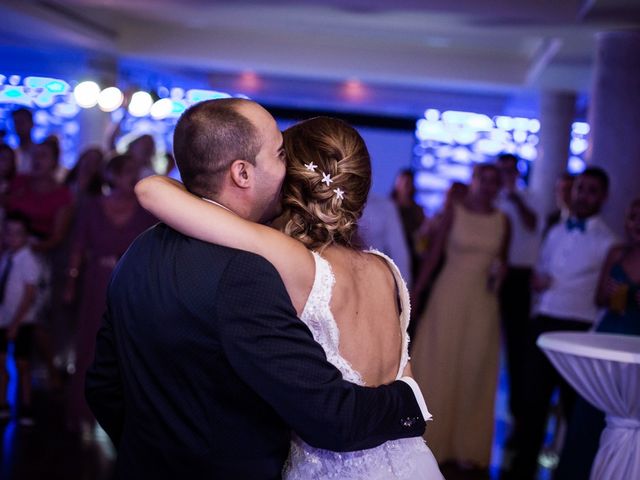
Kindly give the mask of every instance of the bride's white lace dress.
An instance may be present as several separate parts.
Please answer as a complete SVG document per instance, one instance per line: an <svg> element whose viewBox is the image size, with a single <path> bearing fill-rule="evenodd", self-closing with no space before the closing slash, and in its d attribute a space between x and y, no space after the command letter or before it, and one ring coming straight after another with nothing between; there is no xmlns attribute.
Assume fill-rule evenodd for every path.
<svg viewBox="0 0 640 480"><path fill-rule="evenodd" d="M443 479L433 455L421 437L390 441L372 449L342 453L317 449L307 444L294 434L289 457L283 473L283 478L287 480L339 479L344 480L387 480L392 479L415 480L413 479L438 480ZM330 303L335 279L329 262L317 253L313 251L316 267L314 284L300 319L310 328L315 339L325 350L328 360L339 369L346 380L359 385L366 385L361 376L339 352L339 330L330 309ZM378 255L388 263L398 286L402 310L399 326L403 339L402 356L397 378L400 378L408 360L408 336L406 332L410 311L408 291L399 271L391 259L379 252L373 250L369 252Z"/></svg>

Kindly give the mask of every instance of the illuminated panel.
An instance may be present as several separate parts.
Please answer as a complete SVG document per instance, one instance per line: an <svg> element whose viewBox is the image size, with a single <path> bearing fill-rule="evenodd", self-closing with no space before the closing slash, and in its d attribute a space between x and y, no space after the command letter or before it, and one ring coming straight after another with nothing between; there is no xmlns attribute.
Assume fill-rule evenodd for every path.
<svg viewBox="0 0 640 480"><path fill-rule="evenodd" d="M538 119L533 118L502 116L490 117L481 113L458 111L449 111L441 112L436 109L428 109L416 123L414 152L412 165L416 173L417 201L432 213L439 209L445 192L453 181L469 182L474 164L493 161L499 153L512 153L520 157L519 168L526 183L531 166L538 154L540 123ZM589 125L584 122L574 122L567 167L572 173L578 173L585 168L584 157L588 150Z"/></svg>
<svg viewBox="0 0 640 480"><path fill-rule="evenodd" d="M169 88L160 86L156 94L160 100L153 103L147 91L136 92L137 96L128 107L134 111L126 114L122 101L122 92L115 87L108 87L101 91L99 87L90 81L75 85L87 85L91 87L88 95L84 95L83 89L76 93L69 82L49 77L6 75L0 74L0 131L6 131L4 140L14 148L18 147L18 140L13 130L11 111L20 107L30 108L34 115L34 140L39 142L49 135L56 135L60 141L62 152L61 164L69 169L74 165L79 154L80 125L77 118L82 108L99 108L95 105L99 102L101 109L111 115L112 121L116 123L122 121L121 128L122 134L117 143L118 150L123 151L130 141L143 134L151 134L156 141L158 166L166 162L165 153L171 151L173 129L180 115L191 105L206 100L232 97L227 93L213 90L199 89L185 90L179 87ZM81 100L79 105L77 98L79 92ZM239 93L238 97L249 98Z"/></svg>

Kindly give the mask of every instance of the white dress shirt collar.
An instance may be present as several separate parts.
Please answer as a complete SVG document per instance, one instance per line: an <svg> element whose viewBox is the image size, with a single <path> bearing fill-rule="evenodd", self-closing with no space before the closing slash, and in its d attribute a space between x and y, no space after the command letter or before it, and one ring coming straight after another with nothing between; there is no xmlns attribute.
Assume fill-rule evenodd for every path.
<svg viewBox="0 0 640 480"><path fill-rule="evenodd" d="M213 200L209 199L205 197L201 197L201 199L207 202L211 203L227 210L233 213L229 208Z"/></svg>

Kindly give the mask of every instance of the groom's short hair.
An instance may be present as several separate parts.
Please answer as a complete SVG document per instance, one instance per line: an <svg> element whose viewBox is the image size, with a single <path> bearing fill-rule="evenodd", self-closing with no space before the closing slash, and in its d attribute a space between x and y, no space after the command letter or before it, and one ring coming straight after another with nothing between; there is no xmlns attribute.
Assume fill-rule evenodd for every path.
<svg viewBox="0 0 640 480"><path fill-rule="evenodd" d="M177 123L174 133L173 146L175 159L183 182L188 190L197 195L207 197L217 194L221 187L224 175L234 160L240 159L245 160L255 165L255 159L261 148L257 130L250 120L239 112L237 107L248 100L236 98L227 98L204 101L194 105L184 112Z"/></svg>

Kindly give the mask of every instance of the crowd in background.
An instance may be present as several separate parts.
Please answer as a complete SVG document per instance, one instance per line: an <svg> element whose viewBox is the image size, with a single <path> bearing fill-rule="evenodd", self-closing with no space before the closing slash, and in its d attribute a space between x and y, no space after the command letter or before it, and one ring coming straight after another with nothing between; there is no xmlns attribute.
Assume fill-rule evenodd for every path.
<svg viewBox="0 0 640 480"><path fill-rule="evenodd" d="M540 334L552 331L598 331L640 336L640 197L632 202L625 214L626 239L618 239L599 216L609 191L608 173L597 167L589 167L578 175L564 173L556 182L556 210L547 216L536 211L536 198L525 189L518 170L519 158L503 153L494 162L475 166L470 184L452 183L440 213L420 221L410 171L400 171L392 197L404 228L403 244L396 244L394 250L410 249L412 284L412 367L436 421L427 427L426 439L438 461L466 471L486 472L491 460L495 421L494 409L502 348L508 376L511 427L504 453L505 478L524 480L535 479L550 413L557 418L553 446L557 451L554 479L587 479L604 425L604 414L585 402L560 376L535 343ZM363 230L367 242L395 256L392 248Z"/></svg>
<svg viewBox="0 0 640 480"><path fill-rule="evenodd" d="M436 420L427 427L426 440L440 463L454 463L461 469L485 471L490 464L501 347L505 353L509 382L509 407L513 428L507 444L510 475L520 480L534 478L555 387L560 389L559 417L567 424L566 439L555 478L587 478L604 424L603 414L578 397L534 344L539 333L557 330L595 330L640 335L640 200L634 200L626 214L626 240L619 242L599 216L610 185L605 171L592 166L577 176L564 174L558 179L556 193L557 210L547 217L536 211L537 200L521 185L518 157L504 153L492 163L476 165L469 184L453 182L437 215L427 218L417 201L412 171L400 171L390 198L371 195L360 225L365 242L393 257L411 287L413 321L411 326L413 370ZM49 388L59 388L68 374L68 429L88 435L95 422L83 398L83 376L92 359L109 277L118 260L135 237L155 222L138 204L133 189L138 179L153 173L154 139L146 134L132 141L123 155L94 146L83 151L70 172L59 168L60 148L55 136L38 143L32 140L33 121L30 110L18 109L11 114L19 143L17 150L0 143L0 209L3 245L0 261L0 360L4 366L9 343L20 375L18 409L11 410L7 401L7 372L0 368L0 420L15 415L25 426L34 422L31 407L31 360L35 358L45 371ZM176 167L169 156L163 175Z"/></svg>
<svg viewBox="0 0 640 480"><path fill-rule="evenodd" d="M12 112L13 125L20 144L15 150L6 144L0 144L0 214L3 248L0 260L0 362L4 367L9 344L13 344L13 351L19 378L17 407L11 410L7 393L8 375L4 368L0 369L0 420L16 416L23 426L34 423L31 394L33 358L43 368L46 388L59 389L68 386L68 428L88 435L93 430L94 420L84 400L84 374L93 358L95 338L104 308L108 280L119 258L136 236L154 223L154 219L138 205L133 189L139 178L151 174L151 160L156 150L151 136L144 135L132 141L124 155L92 146L81 153L73 169L66 171L60 167L60 146L56 137L51 136L38 143L33 140L33 117L28 109L17 109Z"/></svg>

